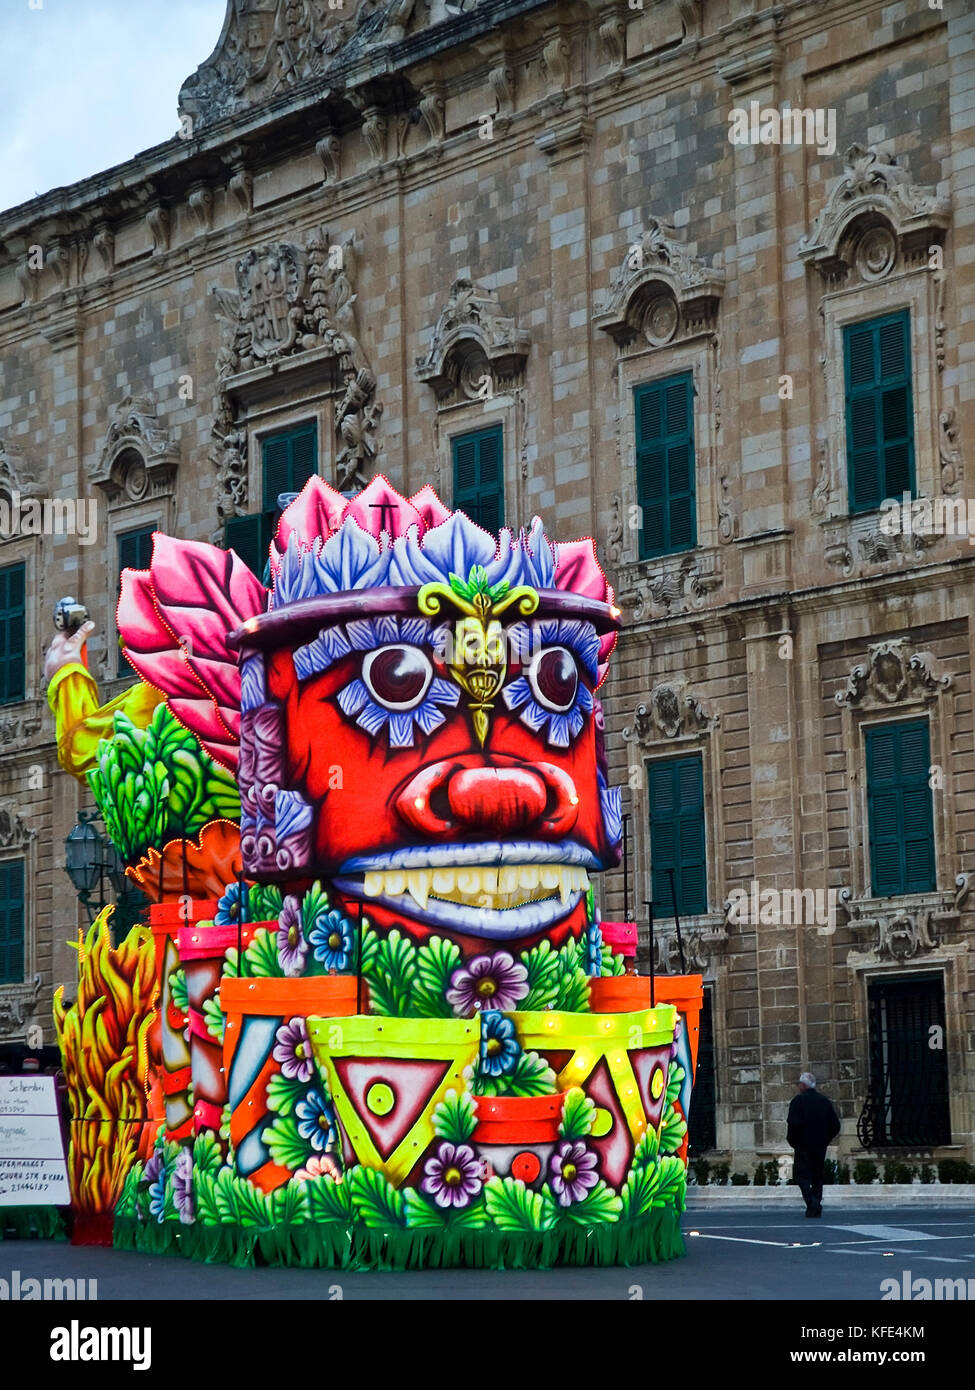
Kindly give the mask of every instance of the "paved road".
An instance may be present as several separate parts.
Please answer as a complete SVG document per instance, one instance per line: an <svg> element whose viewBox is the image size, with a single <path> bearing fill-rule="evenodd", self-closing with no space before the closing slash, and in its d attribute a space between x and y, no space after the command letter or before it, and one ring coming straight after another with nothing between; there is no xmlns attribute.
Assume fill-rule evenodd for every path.
<svg viewBox="0 0 975 1390"><path fill-rule="evenodd" d="M400 1273L283 1269L241 1270L177 1259L40 1242L0 1242L0 1279L9 1280L16 1269L22 1278L97 1278L97 1299L322 1299L340 1297L346 1300L568 1299L729 1300L872 1300L893 1312L894 1303L881 1301L882 1280L910 1278L971 1280L971 1297L975 1300L975 1210L918 1213L915 1221L903 1207L896 1210L847 1210L815 1222L783 1213L698 1212L684 1215L688 1257L662 1265L633 1268L514 1271L449 1270Z"/></svg>

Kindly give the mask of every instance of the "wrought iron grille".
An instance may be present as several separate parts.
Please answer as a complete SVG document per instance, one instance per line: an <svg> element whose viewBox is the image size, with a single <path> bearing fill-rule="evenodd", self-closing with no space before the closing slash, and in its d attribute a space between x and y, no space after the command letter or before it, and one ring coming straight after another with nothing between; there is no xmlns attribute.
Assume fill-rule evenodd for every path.
<svg viewBox="0 0 975 1390"><path fill-rule="evenodd" d="M705 988L699 1027L698 1060L694 1086L691 1095L688 1122L688 1156L697 1156L716 1148L716 1105L714 1051L712 1021L712 997L710 989Z"/></svg>
<svg viewBox="0 0 975 1390"><path fill-rule="evenodd" d="M928 1148L951 1143L943 980L939 975L873 981L868 988L870 1087L856 1130L862 1147L870 1149L889 1147Z"/></svg>

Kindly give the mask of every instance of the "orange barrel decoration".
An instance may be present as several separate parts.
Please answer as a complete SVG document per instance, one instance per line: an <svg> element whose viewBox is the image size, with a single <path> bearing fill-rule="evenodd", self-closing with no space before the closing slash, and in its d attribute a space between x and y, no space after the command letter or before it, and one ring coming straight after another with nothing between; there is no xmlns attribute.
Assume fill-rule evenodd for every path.
<svg viewBox="0 0 975 1390"><path fill-rule="evenodd" d="M249 923L240 927L235 923L218 924L202 920L192 925L180 927L178 938L179 957L185 971L188 1001L188 1025L193 1093L193 1129L197 1134L203 1129L219 1131L227 1095L222 1043L209 1033L204 1012L206 1002L213 999L220 984L226 950L240 945L247 949L258 926L276 927L276 923Z"/></svg>
<svg viewBox="0 0 975 1390"><path fill-rule="evenodd" d="M294 1018L354 1016L357 1005L357 979L354 974L300 977L224 978L220 984L221 1007L225 1015L224 1064L231 1115L230 1133L238 1172L266 1192L286 1184L292 1176L292 1170L274 1163L260 1134L271 1122L267 1100L268 1081L282 1069L273 1055L278 1029Z"/></svg>
<svg viewBox="0 0 975 1390"><path fill-rule="evenodd" d="M654 982L655 1004L673 1004L681 1020L677 1059L685 1073L677 1100L682 1115L687 1121L698 1056L700 1014L703 1003L703 977L699 975L657 975ZM635 1011L650 1006L650 977L625 975L619 976L594 977L590 981L590 1005L593 1013L611 1013ZM679 1152L686 1163L688 1139L686 1135Z"/></svg>
<svg viewBox="0 0 975 1390"><path fill-rule="evenodd" d="M547 1179L549 1163L559 1139L559 1131L565 1092L544 1096L478 1097L477 1102L477 1124L472 1137L478 1155L486 1164L486 1176L515 1177L534 1189L540 1187Z"/></svg>
<svg viewBox="0 0 975 1390"><path fill-rule="evenodd" d="M181 928L215 916L218 905L216 900L182 898L178 900L152 904L149 908L150 928L154 941L157 980L159 985L160 1055L161 1063L158 1074L164 1096L166 1137L172 1141L189 1138L193 1130L190 1095L191 1061L189 1046L184 1035L187 1020L173 1002L170 977L180 966L177 938Z"/></svg>

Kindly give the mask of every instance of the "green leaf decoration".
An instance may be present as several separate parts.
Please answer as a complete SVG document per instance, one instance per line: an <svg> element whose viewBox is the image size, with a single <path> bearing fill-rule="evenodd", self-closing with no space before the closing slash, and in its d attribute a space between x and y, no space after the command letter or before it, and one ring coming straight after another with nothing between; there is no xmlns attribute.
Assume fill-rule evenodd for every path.
<svg viewBox="0 0 975 1390"><path fill-rule="evenodd" d="M366 1225L372 1228L386 1228L390 1226L401 1226L405 1224L405 1203L403 1194L392 1186L381 1171L362 1165L352 1168L348 1176L353 1207Z"/></svg>
<svg viewBox="0 0 975 1390"><path fill-rule="evenodd" d="M297 1123L293 1116L286 1114L277 1116L272 1125L262 1131L261 1138L268 1147L272 1159L275 1164L293 1171L301 1168L313 1152L310 1142L300 1135Z"/></svg>
<svg viewBox="0 0 975 1390"><path fill-rule="evenodd" d="M294 1114L297 1104L305 1098L309 1085L296 1079L287 1078L281 1072L270 1076L267 1087L267 1104L270 1109L281 1115L289 1115Z"/></svg>
<svg viewBox="0 0 975 1390"><path fill-rule="evenodd" d="M665 1113L660 1135L660 1153L665 1154L674 1154L679 1150L687 1131L687 1123L671 1103Z"/></svg>
<svg viewBox="0 0 975 1390"><path fill-rule="evenodd" d="M557 1091L556 1075L548 1063L535 1052L520 1053L513 1070L496 1078L475 1071L473 1089L475 1094L487 1097L506 1096L537 1096L553 1094Z"/></svg>
<svg viewBox="0 0 975 1390"><path fill-rule="evenodd" d="M371 979L375 972L380 942L380 938L366 917L362 917L361 930L361 973L367 980Z"/></svg>
<svg viewBox="0 0 975 1390"><path fill-rule="evenodd" d="M648 1129L636 1144L632 1161L632 1168L642 1168L657 1162L659 1151L659 1139L657 1134L654 1130Z"/></svg>
<svg viewBox="0 0 975 1390"><path fill-rule="evenodd" d="M273 1225L273 1213L270 1201L266 1195L246 1178L241 1178L236 1181L235 1188L237 1217L241 1225L250 1227L269 1228Z"/></svg>
<svg viewBox="0 0 975 1390"><path fill-rule="evenodd" d="M582 1201L561 1210L561 1215L569 1221L580 1225L605 1224L617 1221L624 1207L621 1198L601 1179Z"/></svg>
<svg viewBox="0 0 975 1390"><path fill-rule="evenodd" d="M202 1010L208 1034L216 1041L222 1043L224 1039L225 1023L225 1017L220 1006L219 989L213 997L205 1000Z"/></svg>
<svg viewBox="0 0 975 1390"><path fill-rule="evenodd" d="M387 1016L405 1016L409 1008L416 971L416 946L395 927L379 943L368 972L364 971L369 985L373 1012Z"/></svg>
<svg viewBox="0 0 975 1390"><path fill-rule="evenodd" d="M596 1105L579 1087L573 1087L566 1091L559 1131L561 1136L568 1140L576 1140L584 1138L590 1133L595 1117Z"/></svg>
<svg viewBox="0 0 975 1390"><path fill-rule="evenodd" d="M185 971L182 967L173 971L169 976L169 987L174 1007L185 1015L188 1009L189 1003Z"/></svg>
<svg viewBox="0 0 975 1390"><path fill-rule="evenodd" d="M684 1068L675 1063L672 1063L668 1073L667 1092L667 1102L672 1103L676 1101L686 1074Z"/></svg>
<svg viewBox="0 0 975 1390"><path fill-rule="evenodd" d="M303 897L301 904L301 920L303 932L307 938L314 927L319 917L327 913L330 906L329 899L320 881L316 881Z"/></svg>
<svg viewBox="0 0 975 1390"><path fill-rule="evenodd" d="M444 1229L447 1224L447 1213L414 1188L405 1188L402 1192L404 1203L406 1226L410 1228L433 1229Z"/></svg>
<svg viewBox="0 0 975 1390"><path fill-rule="evenodd" d="M484 1189L486 1210L490 1218L501 1231L529 1233L550 1230L556 1224L557 1216L552 1198L529 1190L522 1181L509 1177L502 1178L495 1176L488 1180Z"/></svg>
<svg viewBox="0 0 975 1390"><path fill-rule="evenodd" d="M422 1017L453 1017L453 1010L445 998L451 976L461 962L461 951L456 943L433 935L416 951L416 970L412 996L413 1011Z"/></svg>
<svg viewBox="0 0 975 1390"><path fill-rule="evenodd" d="M220 1225L220 1215L217 1202L217 1186L215 1177L209 1173L195 1170L193 1182L195 1206L198 1220L208 1225Z"/></svg>
<svg viewBox="0 0 975 1390"><path fill-rule="evenodd" d="M236 1177L231 1167L222 1167L216 1175L215 1186L215 1202L217 1214L217 1220L219 1224L235 1224L238 1218L236 1196Z"/></svg>
<svg viewBox="0 0 975 1390"><path fill-rule="evenodd" d="M466 1207L453 1209L449 1221L449 1226L453 1229L483 1229L490 1221L483 1197L479 1198Z"/></svg>
<svg viewBox="0 0 975 1390"><path fill-rule="evenodd" d="M137 1208L139 1183L142 1175L142 1165L135 1161L126 1176L115 1210L117 1215L128 1216L135 1216Z"/></svg>
<svg viewBox="0 0 975 1390"><path fill-rule="evenodd" d="M306 1189L307 1184L292 1180L288 1184L277 1189L270 1194L271 1215L275 1225L284 1225L295 1224L307 1221L309 1217L309 1204Z"/></svg>
<svg viewBox="0 0 975 1390"><path fill-rule="evenodd" d="M477 1123L476 1104L473 1096L468 1090L459 1094L451 1088L434 1110L432 1120L435 1133L438 1137L456 1144L465 1142L473 1133Z"/></svg>
<svg viewBox="0 0 975 1390"><path fill-rule="evenodd" d="M195 1175L215 1173L222 1166L223 1160L220 1144L211 1132L203 1131L196 1137L193 1148L193 1162Z"/></svg>
<svg viewBox="0 0 975 1390"><path fill-rule="evenodd" d="M626 966L624 957L614 952L611 947L603 944L601 951L601 959L600 972L601 976L623 976L626 972Z"/></svg>
<svg viewBox="0 0 975 1390"><path fill-rule="evenodd" d="M347 1222L351 1219L352 1211L350 1184L345 1180L337 1180L323 1175L306 1180L302 1185L306 1194L310 1220L319 1224L332 1221Z"/></svg>
<svg viewBox="0 0 975 1390"><path fill-rule="evenodd" d="M266 928L258 928L244 953L244 975L251 977L283 977L283 972L278 959L276 932Z"/></svg>
<svg viewBox="0 0 975 1390"><path fill-rule="evenodd" d="M283 904L281 889L275 885L256 885L249 886L248 897L248 920L253 922L274 920L278 918Z"/></svg>
<svg viewBox="0 0 975 1390"><path fill-rule="evenodd" d="M570 971L566 971L561 975L555 1005L556 1009L570 1012L590 1012L590 990L588 977L581 968L575 967Z"/></svg>
<svg viewBox="0 0 975 1390"><path fill-rule="evenodd" d="M496 603L508 593L510 588L510 582L507 580L501 580L488 588L487 593L492 602Z"/></svg>
<svg viewBox="0 0 975 1390"><path fill-rule="evenodd" d="M622 1220L632 1220L644 1215L652 1209L659 1184L660 1169L658 1164L652 1163L646 1166L632 1166L629 1172L621 1193L621 1205L620 1216Z"/></svg>
<svg viewBox="0 0 975 1390"><path fill-rule="evenodd" d="M527 970L528 993L519 1005L522 1010L541 1010L553 1005L558 996L561 970L559 953L554 951L549 940L543 940L539 944L520 954L520 960Z"/></svg>
<svg viewBox="0 0 975 1390"><path fill-rule="evenodd" d="M673 1205L678 1212L684 1210L686 1189L686 1171L683 1163L679 1157L670 1156L661 1158L659 1165L659 1181L653 1203L654 1207Z"/></svg>

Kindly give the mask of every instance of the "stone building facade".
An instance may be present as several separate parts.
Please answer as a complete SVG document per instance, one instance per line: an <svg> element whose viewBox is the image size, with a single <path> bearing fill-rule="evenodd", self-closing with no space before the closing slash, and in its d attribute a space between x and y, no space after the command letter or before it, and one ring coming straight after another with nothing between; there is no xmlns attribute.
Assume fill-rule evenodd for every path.
<svg viewBox="0 0 975 1390"><path fill-rule="evenodd" d="M907 492L962 502L973 493L963 446L975 436L975 14L960 0L781 0L474 0L232 0L216 51L183 86L178 135L123 165L0 214L0 501L22 510L0 545L7 660L16 667L16 571L23 566L23 687L13 677L0 712L0 868L23 861L23 952L8 954L0 994L0 1040L49 1023L52 987L72 980L78 903L63 870L63 842L87 798L57 767L40 666L54 601L65 591L83 598L100 628L90 653L105 698L125 687L111 633L119 564L151 529L249 545L268 510L267 441L306 432L321 475L347 489L381 470L406 494L430 482L450 500L458 440L500 427L504 518L543 517L553 536L595 535L628 623L603 694L611 770L629 789L629 902L650 952L646 900L654 900L656 969L680 968L663 855L664 783L686 769L688 842L705 837L697 883L688 846L676 852L685 957L709 982L710 1028L697 1143L743 1169L784 1149L784 1112L800 1067L814 1069L844 1115L842 1150L975 1156L975 982L969 980L975 850L971 605L975 560L967 535L892 534L852 452L850 357L858 325L903 355L888 414L909 403ZM687 406L682 438L691 460L691 533L671 505L664 547L655 542L652 473L657 385ZM22 518L26 501L97 501L95 534L37 534ZM896 853L909 805L924 822L915 865L878 883L879 856ZM884 802L882 752L903 759L927 749L928 803L906 771ZM622 872L602 883L603 916L623 916ZM827 915L791 921L818 893ZM891 443L881 480L899 478Z"/></svg>

